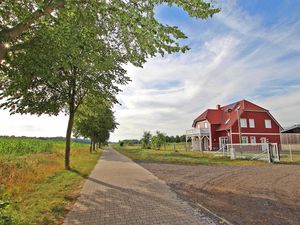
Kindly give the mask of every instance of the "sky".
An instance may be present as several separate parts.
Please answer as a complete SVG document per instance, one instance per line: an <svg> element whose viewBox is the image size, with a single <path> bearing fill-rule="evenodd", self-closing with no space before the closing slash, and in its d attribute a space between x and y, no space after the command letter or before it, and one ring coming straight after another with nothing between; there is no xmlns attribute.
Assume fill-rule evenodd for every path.
<svg viewBox="0 0 300 225"><path fill-rule="evenodd" d="M191 50L184 54L174 54L163 57L158 56L149 60L142 68L137 68L131 65L125 66L132 81L117 98L122 105L116 105L114 109L119 126L117 130L111 135L111 141L116 141L124 139L140 139L144 131L149 131L153 133L158 130L171 135L182 135L190 128L194 119L207 108L214 108L218 104L225 105L242 99L246 99L268 109L284 128L300 122L300 0L215 0L216 4L221 8L221 12L209 20L190 19L187 14L178 7L160 6L156 8L156 16L162 23L177 26L189 37L180 43L189 45ZM0 128L0 135L31 136L64 136L67 124L67 119L63 114L57 117L9 115L7 111L0 110L1 123Z"/></svg>

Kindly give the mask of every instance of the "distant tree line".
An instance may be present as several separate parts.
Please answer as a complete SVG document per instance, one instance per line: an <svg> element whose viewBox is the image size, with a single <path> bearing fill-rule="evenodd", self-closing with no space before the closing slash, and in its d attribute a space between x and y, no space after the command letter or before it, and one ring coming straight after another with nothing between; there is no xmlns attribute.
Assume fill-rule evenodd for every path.
<svg viewBox="0 0 300 225"><path fill-rule="evenodd" d="M158 131L153 135L152 135L150 131L144 131L142 138L140 140L134 139L128 139L120 141L119 142L120 146L124 146L125 145L129 146L138 145L138 144L142 145L142 148L151 149L160 149L166 145L168 143L176 143L185 142L186 140L186 136L184 135L178 136L180 135L173 136L169 136L162 132Z"/></svg>

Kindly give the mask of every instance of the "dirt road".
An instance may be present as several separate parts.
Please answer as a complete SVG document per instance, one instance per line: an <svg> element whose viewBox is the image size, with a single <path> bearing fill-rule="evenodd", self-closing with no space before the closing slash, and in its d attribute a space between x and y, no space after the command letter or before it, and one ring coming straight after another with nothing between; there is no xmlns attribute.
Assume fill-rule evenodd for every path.
<svg viewBox="0 0 300 225"><path fill-rule="evenodd" d="M159 178L165 181L178 194L195 205L199 203L228 220L234 224L254 225L283 225L287 224L300 225L300 165L273 165L251 166L226 166L218 165L210 166L198 165L194 166L169 164L149 163L139 163Z"/></svg>

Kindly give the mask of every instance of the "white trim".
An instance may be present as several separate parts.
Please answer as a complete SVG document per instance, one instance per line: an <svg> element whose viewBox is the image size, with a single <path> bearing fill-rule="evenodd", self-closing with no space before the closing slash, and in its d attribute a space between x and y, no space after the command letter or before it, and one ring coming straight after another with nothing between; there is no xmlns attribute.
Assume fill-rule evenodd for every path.
<svg viewBox="0 0 300 225"><path fill-rule="evenodd" d="M272 129L272 120L270 119L266 119L264 120L265 124L265 128L268 129Z"/></svg>
<svg viewBox="0 0 300 225"><path fill-rule="evenodd" d="M242 133L242 135L282 135L279 133ZM239 135L239 133L231 133L234 135Z"/></svg>
<svg viewBox="0 0 300 225"><path fill-rule="evenodd" d="M253 118L249 118L248 120L249 124L249 128L255 128L255 120Z"/></svg>
<svg viewBox="0 0 300 225"><path fill-rule="evenodd" d="M250 143L256 143L257 143L256 138L256 136L250 136ZM254 141L255 142L253 142L253 141Z"/></svg>
<svg viewBox="0 0 300 225"><path fill-rule="evenodd" d="M241 144L248 144L249 143L248 136L242 136L241 139ZM245 142L244 143L244 141L245 141Z"/></svg>
<svg viewBox="0 0 300 225"><path fill-rule="evenodd" d="M241 129L242 128L248 128L247 119L245 118L240 118Z"/></svg>

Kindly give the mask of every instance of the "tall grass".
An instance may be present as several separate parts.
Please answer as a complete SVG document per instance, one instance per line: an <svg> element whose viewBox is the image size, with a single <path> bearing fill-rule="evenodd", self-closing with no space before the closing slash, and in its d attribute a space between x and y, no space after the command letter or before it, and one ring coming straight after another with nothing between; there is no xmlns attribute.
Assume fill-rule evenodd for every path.
<svg viewBox="0 0 300 225"><path fill-rule="evenodd" d="M0 155L23 155L35 153L51 152L53 149L54 143L55 142L51 141L42 140L34 138L25 138L5 137L1 137L0 140Z"/></svg>
<svg viewBox="0 0 300 225"><path fill-rule="evenodd" d="M46 140L30 138L14 138L0 137L0 225L13 225L18 224L22 225L33 224L60 224L65 214L77 197L76 191L79 187L84 177L88 175L96 163L99 157L99 152L91 154L89 151L89 144L77 143L72 142L71 161L71 166L73 170L67 172L64 168L64 156L65 144L64 140Z"/></svg>

